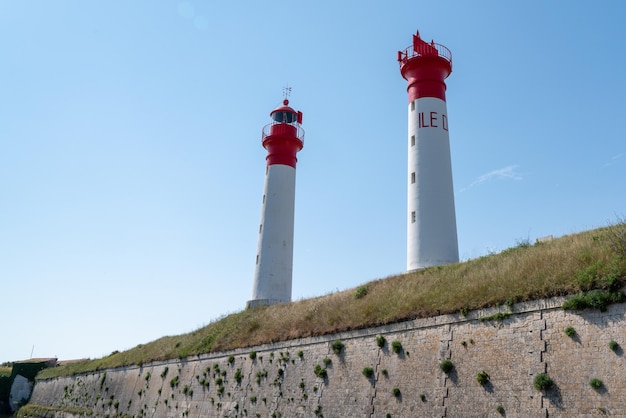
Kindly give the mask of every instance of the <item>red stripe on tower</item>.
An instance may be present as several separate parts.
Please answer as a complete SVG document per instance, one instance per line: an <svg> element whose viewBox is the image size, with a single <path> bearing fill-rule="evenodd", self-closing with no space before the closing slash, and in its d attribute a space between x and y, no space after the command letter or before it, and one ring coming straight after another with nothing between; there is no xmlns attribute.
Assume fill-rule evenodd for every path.
<svg viewBox="0 0 626 418"><path fill-rule="evenodd" d="M419 98L428 97L438 98L445 101L445 97L446 85L444 81L450 74L452 70L452 59L450 50L445 46L432 42L428 43L421 39L419 33L413 36L413 45L402 51L398 51L398 55L397 59L401 67L401 74L408 82L407 88L409 103Z"/></svg>
<svg viewBox="0 0 626 418"><path fill-rule="evenodd" d="M268 152L266 159L268 166L276 164L281 164L290 166L296 168L297 159L296 155L303 147L303 141L304 133L300 125L302 122L302 113L288 106L289 102L286 98L281 106L275 109L270 113L273 123L267 125L263 128L262 139L263 146Z"/></svg>

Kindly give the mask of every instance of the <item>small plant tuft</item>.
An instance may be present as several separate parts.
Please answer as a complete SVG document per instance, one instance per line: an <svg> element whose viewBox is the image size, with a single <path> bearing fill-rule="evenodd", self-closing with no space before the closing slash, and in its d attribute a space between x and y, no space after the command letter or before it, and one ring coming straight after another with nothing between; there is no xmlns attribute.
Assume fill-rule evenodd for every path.
<svg viewBox="0 0 626 418"><path fill-rule="evenodd" d="M502 415L505 413L505 410L503 406L502 405L498 405L496 409L497 412Z"/></svg>
<svg viewBox="0 0 626 418"><path fill-rule="evenodd" d="M564 333L569 337L572 338L576 336L576 332L574 328L570 326L569 326L564 329Z"/></svg>
<svg viewBox="0 0 626 418"><path fill-rule="evenodd" d="M334 353L334 354L339 355L345 347L342 341L338 340L335 340L332 344L332 349Z"/></svg>
<svg viewBox="0 0 626 418"><path fill-rule="evenodd" d="M490 376L483 370L484 371L479 372L476 377L477 382L481 385L484 386L488 384L490 380Z"/></svg>
<svg viewBox="0 0 626 418"><path fill-rule="evenodd" d="M609 347L612 351L617 352L620 348L619 344L614 340L611 340L609 343Z"/></svg>
<svg viewBox="0 0 626 418"><path fill-rule="evenodd" d="M426 395L423 393L421 393L420 396L420 400L423 402L427 401L426 400Z"/></svg>
<svg viewBox="0 0 626 418"><path fill-rule="evenodd" d="M392 389L392 393L394 397L398 398L401 394L401 392L399 388L395 387Z"/></svg>
<svg viewBox="0 0 626 418"><path fill-rule="evenodd" d="M396 340L391 343L392 351L397 354L401 352L402 350L402 346L401 342Z"/></svg>
<svg viewBox="0 0 626 418"><path fill-rule="evenodd" d="M355 299L360 299L364 297L368 294L368 286L366 285L362 285L357 287L354 295Z"/></svg>
<svg viewBox="0 0 626 418"><path fill-rule="evenodd" d="M445 359L439 364L439 368L445 373L449 373L453 368L454 366L451 360L447 359Z"/></svg>
<svg viewBox="0 0 626 418"><path fill-rule="evenodd" d="M543 373L536 375L533 381L533 385L535 389L539 390L544 391L551 389L553 385L553 380L549 377L547 373Z"/></svg>
<svg viewBox="0 0 626 418"><path fill-rule="evenodd" d="M324 358L323 361L324 364L327 368L332 362L333 361L329 358Z"/></svg>
<svg viewBox="0 0 626 418"><path fill-rule="evenodd" d="M385 344L386 340L384 336L380 335L376 337L376 343L379 348L383 348Z"/></svg>
<svg viewBox="0 0 626 418"><path fill-rule="evenodd" d="M327 370L320 365L319 364L315 366L314 371L315 375L319 378L326 378L327 376Z"/></svg>
<svg viewBox="0 0 626 418"><path fill-rule="evenodd" d="M365 367L362 369L362 373L366 378L370 379L374 375L374 371L372 367Z"/></svg>
<svg viewBox="0 0 626 418"><path fill-rule="evenodd" d="M256 351L251 351L249 354L250 359L255 360L256 358L256 353L257 355Z"/></svg>
<svg viewBox="0 0 626 418"><path fill-rule="evenodd" d="M304 354L302 350L299 350L297 353L297 354L300 359L303 359L303 356Z"/></svg>
<svg viewBox="0 0 626 418"><path fill-rule="evenodd" d="M242 369L237 369L234 375L234 377L237 383L240 384L243 378L243 374L241 370Z"/></svg>
<svg viewBox="0 0 626 418"><path fill-rule="evenodd" d="M599 379L595 378L592 378L589 382L590 387L597 390L602 388L604 386L603 382Z"/></svg>
<svg viewBox="0 0 626 418"><path fill-rule="evenodd" d="M236 358L232 355L231 354L228 358L228 362L231 366L234 363L235 359Z"/></svg>

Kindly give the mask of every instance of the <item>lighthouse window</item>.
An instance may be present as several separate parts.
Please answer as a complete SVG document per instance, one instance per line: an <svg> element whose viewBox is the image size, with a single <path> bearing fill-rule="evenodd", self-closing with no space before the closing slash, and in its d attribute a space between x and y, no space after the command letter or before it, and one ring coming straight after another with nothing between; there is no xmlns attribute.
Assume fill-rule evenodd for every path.
<svg viewBox="0 0 626 418"><path fill-rule="evenodd" d="M411 102L411 111L414 111L415 109L415 101Z"/></svg>
<svg viewBox="0 0 626 418"><path fill-rule="evenodd" d="M256 264L260 263L259 262L259 256L257 253L256 258Z"/></svg>
<svg viewBox="0 0 626 418"><path fill-rule="evenodd" d="M416 174L417 173L413 172L411 174L411 184L414 184L416 180Z"/></svg>
<svg viewBox="0 0 626 418"><path fill-rule="evenodd" d="M265 203L266 197L266 195L263 195L262 203Z"/></svg>
<svg viewBox="0 0 626 418"><path fill-rule="evenodd" d="M414 211L412 211L411 216L412 221L410 222L415 223L416 221L416 212Z"/></svg>
<svg viewBox="0 0 626 418"><path fill-rule="evenodd" d="M262 224L260 224L259 229L259 233L263 232L262 231Z"/></svg>
<svg viewBox="0 0 626 418"><path fill-rule="evenodd" d="M272 114L272 118L275 122L284 123L293 123L297 121L297 114L289 112L276 112Z"/></svg>
<svg viewBox="0 0 626 418"><path fill-rule="evenodd" d="M412 135L411 138L411 146L415 146L415 135Z"/></svg>

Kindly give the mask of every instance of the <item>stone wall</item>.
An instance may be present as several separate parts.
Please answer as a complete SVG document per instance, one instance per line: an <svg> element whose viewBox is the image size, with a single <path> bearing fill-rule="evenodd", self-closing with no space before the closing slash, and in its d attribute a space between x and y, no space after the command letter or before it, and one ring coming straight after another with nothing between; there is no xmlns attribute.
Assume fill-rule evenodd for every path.
<svg viewBox="0 0 626 418"><path fill-rule="evenodd" d="M514 417L626 415L626 365L622 347L626 345L626 304L612 305L606 313L593 310L573 312L560 310L562 298L515 305L512 314L502 319L480 320L497 312L493 310L476 311L463 315L448 315L322 337L297 340L222 353L98 372L90 374L37 381L30 402L35 404L92 411L95 416L174 417L408 417L423 416L458 417L499 416ZM533 388L533 377L545 371L554 381L554 387L545 393ZM455 367L447 374L440 370L439 363L449 358ZM484 387L477 382L476 376L482 370L491 378ZM594 377L604 382L601 389L593 389L588 383ZM332 346L337 339L344 345L339 354L334 354ZM314 371L317 365L326 370L326 377L318 377ZM577 335L570 337L563 332L568 325L575 329ZM385 345L379 349L376 336L385 336ZM363 376L364 368L372 368L372 377ZM608 345L613 339L621 346L613 350ZM401 350L393 352L393 341L400 342Z"/></svg>

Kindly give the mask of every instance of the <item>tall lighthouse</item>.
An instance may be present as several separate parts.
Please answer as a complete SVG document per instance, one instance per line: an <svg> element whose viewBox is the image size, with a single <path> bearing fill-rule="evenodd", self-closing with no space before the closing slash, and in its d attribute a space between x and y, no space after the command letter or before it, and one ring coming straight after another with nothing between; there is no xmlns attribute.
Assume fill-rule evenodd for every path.
<svg viewBox="0 0 626 418"><path fill-rule="evenodd" d="M262 145L267 151L264 191L262 201L261 221L259 227L258 244L252 298L247 304L248 309L257 306L291 302L293 251L295 188L297 153L303 148L304 132L301 127L302 113L291 108L286 98L281 105L270 113L271 122L262 129Z"/></svg>
<svg viewBox="0 0 626 418"><path fill-rule="evenodd" d="M408 104L408 202L407 225L407 270L410 271L427 267L452 263L459 261L449 138L448 129L449 125L445 94L446 90L445 80L452 71L452 58L449 49L442 45L432 42L424 42L418 32L413 37L413 44L397 54L401 75L407 80Z"/></svg>

